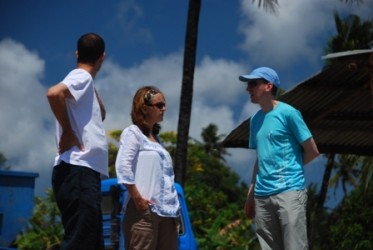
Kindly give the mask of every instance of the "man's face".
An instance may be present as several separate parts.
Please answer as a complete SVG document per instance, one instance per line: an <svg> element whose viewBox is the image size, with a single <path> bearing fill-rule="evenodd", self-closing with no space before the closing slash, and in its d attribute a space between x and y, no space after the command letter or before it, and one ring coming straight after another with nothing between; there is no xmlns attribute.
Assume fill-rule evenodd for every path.
<svg viewBox="0 0 373 250"><path fill-rule="evenodd" d="M249 92L252 103L259 103L260 100L263 95L267 90L268 84L269 84L266 80L262 79L252 79L247 82L247 86L246 91L248 91Z"/></svg>

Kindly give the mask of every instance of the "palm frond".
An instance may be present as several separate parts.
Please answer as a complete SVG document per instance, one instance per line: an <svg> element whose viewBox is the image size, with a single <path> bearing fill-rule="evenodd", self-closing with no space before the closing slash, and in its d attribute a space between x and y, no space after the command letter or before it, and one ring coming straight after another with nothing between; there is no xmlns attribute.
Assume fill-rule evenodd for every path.
<svg viewBox="0 0 373 250"><path fill-rule="evenodd" d="M274 14L277 13L278 5L279 7L278 0L258 0L258 6L259 8L263 7L263 9L270 12ZM256 1L257 0L252 0L253 5Z"/></svg>

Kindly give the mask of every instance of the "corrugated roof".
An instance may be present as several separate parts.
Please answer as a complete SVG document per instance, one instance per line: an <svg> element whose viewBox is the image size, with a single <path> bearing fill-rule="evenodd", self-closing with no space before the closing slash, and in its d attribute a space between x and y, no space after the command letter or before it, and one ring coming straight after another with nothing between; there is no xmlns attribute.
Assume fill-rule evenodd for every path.
<svg viewBox="0 0 373 250"><path fill-rule="evenodd" d="M302 82L278 98L279 100L287 103L300 110L315 139L320 153L333 153L367 155L373 155L373 50L351 51L327 56L326 58L334 58L335 62L312 77ZM242 123L227 136L223 142L224 147L236 147L247 148L249 135L250 118Z"/></svg>

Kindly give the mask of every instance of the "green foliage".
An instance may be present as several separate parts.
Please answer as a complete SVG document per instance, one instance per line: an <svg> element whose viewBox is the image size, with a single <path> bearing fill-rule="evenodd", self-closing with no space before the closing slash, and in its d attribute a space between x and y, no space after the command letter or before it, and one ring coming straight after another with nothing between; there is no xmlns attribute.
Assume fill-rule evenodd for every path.
<svg viewBox="0 0 373 250"><path fill-rule="evenodd" d="M361 164L364 157L355 155L338 155L337 158L338 158L334 167L335 169L335 174L330 180L330 184L331 186L335 186L335 190L338 186L338 183L341 183L342 185L343 190L346 195L347 191L347 185L357 186L359 174L362 166Z"/></svg>
<svg viewBox="0 0 373 250"><path fill-rule="evenodd" d="M251 229L252 221L247 219L244 214L243 208L248 187L244 183L240 183L239 176L235 173L226 165L224 160L225 150L219 150L221 136L217 135L217 127L211 123L202 133L203 143L193 140L189 140L187 161L186 180L184 189L187 201L194 232L201 250L205 250L217 249L221 250L228 249L253 249L258 244L254 233ZM173 158L176 145L176 133L161 134L162 139Z"/></svg>
<svg viewBox="0 0 373 250"><path fill-rule="evenodd" d="M239 181L239 176L226 165L224 160L225 150L217 150L212 154L211 149L217 148L213 145L219 145L221 136L216 136L217 128L214 124L209 126L213 133L205 133L204 139L210 143L209 147L205 147L206 141L202 143L189 139L188 154L187 181L184 188L194 232L201 250L217 249L221 250L255 249L257 243L254 232L250 229L252 222L245 217L243 208L247 190L247 186ZM17 240L18 248L27 250L50 249L60 244L63 234L63 229L59 219L59 213L51 190L47 190L47 198L36 197L34 213L27 229L23 234L18 236ZM176 138L176 132L167 132L160 135L161 139L171 155L175 156ZM113 170L118 147L112 142L109 148L109 161ZM121 130L111 131L112 138L118 142Z"/></svg>
<svg viewBox="0 0 373 250"><path fill-rule="evenodd" d="M213 124L209 124L206 128L204 128L201 134L202 137L204 142L204 149L207 154L212 157L220 159L224 161L224 157L223 156L227 154L227 150L223 147L222 143L220 143L222 139L224 139L225 135L218 135L218 128L217 126Z"/></svg>
<svg viewBox="0 0 373 250"><path fill-rule="evenodd" d="M60 244L61 240L63 236L63 228L60 222L60 214L56 204L52 190L48 189L46 192L46 198L38 197L35 198L35 205L33 214L25 231L21 234L17 236L16 242L18 249L25 250L29 250L52 249Z"/></svg>
<svg viewBox="0 0 373 250"><path fill-rule="evenodd" d="M330 53L334 53L344 51L362 49L370 49L369 45L373 39L373 20L362 21L359 16L355 15L350 15L345 18L341 18L338 13L334 13L334 17L337 33L334 37L330 38L325 49L326 54ZM327 64L331 64L337 60L328 60Z"/></svg>
<svg viewBox="0 0 373 250"><path fill-rule="evenodd" d="M109 170L109 174L110 178L115 178L116 176L115 166L116 156L118 152L118 148L115 144L111 143L110 142L108 146L109 158L109 167L108 165Z"/></svg>
<svg viewBox="0 0 373 250"><path fill-rule="evenodd" d="M118 146L114 143L113 142L109 142L108 148L109 156L108 155L109 161L109 175L111 178L115 178L116 177L115 164L116 158L118 151ZM108 134L110 138L111 138L117 143L119 142L122 131L123 130L112 130L111 132L110 130Z"/></svg>
<svg viewBox="0 0 373 250"><path fill-rule="evenodd" d="M208 249L231 250L252 249L256 244L256 239L254 235L250 229L251 221L246 218L243 213L236 213L242 211L241 205L239 208L236 204L232 204L227 206L222 212L218 213L216 217L212 221L211 225L207 226L202 225L201 228L204 232L205 237L198 239L200 245L199 249L203 249L210 250Z"/></svg>
<svg viewBox="0 0 373 250"><path fill-rule="evenodd" d="M329 233L324 235L319 241L321 245L319 249L373 249L373 209L372 211L373 203L373 199L370 198L373 196L373 187L371 184L367 190L365 190L364 186L360 186L355 189L347 196L343 200L340 204L330 215L327 221L329 225L327 225Z"/></svg>
<svg viewBox="0 0 373 250"><path fill-rule="evenodd" d="M312 212L311 217L315 222L312 226L316 225L315 234L312 239L313 250L334 249L372 249L373 235L373 227L371 226L373 221L373 209L372 211L373 202L368 199L373 194L372 185L368 185L372 179L373 157L350 155L338 155L334 166L335 174L329 181L330 186L338 187L339 182L341 184L345 194L344 200L340 203L338 207L329 213L326 209L320 211L316 211L315 200L317 197L310 196L308 209ZM351 190L351 188L355 188L349 195L347 190Z"/></svg>
<svg viewBox="0 0 373 250"><path fill-rule="evenodd" d="M322 208L320 212L317 208L319 196L317 194L317 185L311 183L308 188L308 192L307 215L307 228L309 235L309 239L310 249L315 250L323 250L329 248L319 248L319 242L323 237L329 233L328 222L328 215L327 210L323 209ZM313 232L313 237L310 236ZM313 227L315 227L314 229L313 231Z"/></svg>
<svg viewBox="0 0 373 250"><path fill-rule="evenodd" d="M3 153L0 152L0 170L9 170L11 167L7 165L6 166L7 160Z"/></svg>
<svg viewBox="0 0 373 250"><path fill-rule="evenodd" d="M109 132L109 136L115 140L118 141L120 140L120 135L121 137L122 130L113 130Z"/></svg>
<svg viewBox="0 0 373 250"><path fill-rule="evenodd" d="M220 191L216 191L207 185L203 184L204 185L188 185L186 188L187 200L194 231L199 244L199 249L203 250L218 249L246 249L242 246L254 246L256 242L254 235L250 228L251 222L244 216L243 209L243 205L236 203L228 203L226 194Z"/></svg>
<svg viewBox="0 0 373 250"><path fill-rule="evenodd" d="M353 155L338 155L338 158L333 167L335 175L331 179L327 178L324 182L336 188L341 184L345 194L347 194L347 187L352 187L356 189L350 195L346 196L343 202L339 206L330 216L326 211L313 211L313 216L316 220L317 224L313 241L313 249L373 249L372 244L373 241L372 234L366 234L373 231L371 225L373 221L371 215L367 215L366 212L370 213L372 204L368 205L366 203L357 193L361 195L371 189L370 181L372 180L373 170L373 158ZM357 15L351 15L346 18L342 18L335 12L334 18L337 34L329 40L325 50L326 54L350 50L365 49L369 48L369 44L373 39L373 24L372 20L362 21ZM333 60L328 60L326 65L339 62L335 59ZM326 188L320 196L326 195L327 190ZM361 2L355 1L339 0L343 2ZM359 220L360 218L366 221Z"/></svg>
<svg viewBox="0 0 373 250"><path fill-rule="evenodd" d="M373 176L373 157L362 157L362 158L361 162L362 166L360 173L360 183L366 192L369 187L370 181L372 180Z"/></svg>

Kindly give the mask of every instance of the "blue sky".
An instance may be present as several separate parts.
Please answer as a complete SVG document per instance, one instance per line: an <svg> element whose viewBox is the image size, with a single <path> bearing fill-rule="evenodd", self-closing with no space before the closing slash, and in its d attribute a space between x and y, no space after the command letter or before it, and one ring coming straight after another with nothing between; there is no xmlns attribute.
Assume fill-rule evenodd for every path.
<svg viewBox="0 0 373 250"><path fill-rule="evenodd" d="M12 1L0 0L0 109L2 117L0 121L0 150L6 157L13 170L32 171L40 174L36 184L36 193L41 194L45 188L49 187L52 164L55 152L54 139L54 122L45 95L48 87L62 80L67 73L76 66L74 55L77 38L83 33L96 32L105 38L107 58L96 79L96 85L107 108L106 130L121 129L130 124L129 113L132 97L137 88L144 85L156 85L166 93L167 111L162 131L177 131L177 126L182 70L182 65L188 0L142 0L78 1L16 0ZM279 0L280 6L277 14L273 15L260 9L249 0L203 0L201 7L192 117L190 135L199 140L202 128L211 123L218 125L220 134L227 134L258 109L256 105L251 104L244 86L238 80L238 75L245 73L258 66L272 66L279 74L282 88L287 90L321 70L323 63L321 57L328 38L335 34L333 11L344 14L358 14L363 18L372 17L373 2L369 1L360 6L343 5L337 0ZM230 149L231 156L227 159L229 164L246 182L250 181L254 153L245 149ZM307 182L321 182L325 159L320 157L306 168ZM329 204L335 202L331 194Z"/></svg>

